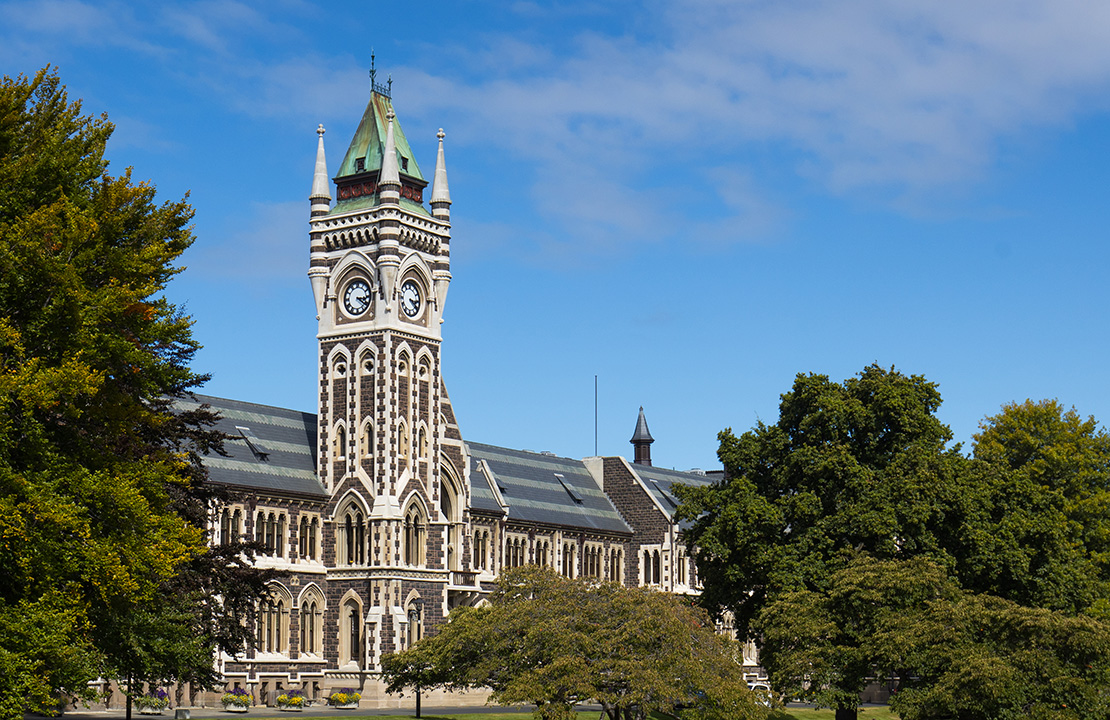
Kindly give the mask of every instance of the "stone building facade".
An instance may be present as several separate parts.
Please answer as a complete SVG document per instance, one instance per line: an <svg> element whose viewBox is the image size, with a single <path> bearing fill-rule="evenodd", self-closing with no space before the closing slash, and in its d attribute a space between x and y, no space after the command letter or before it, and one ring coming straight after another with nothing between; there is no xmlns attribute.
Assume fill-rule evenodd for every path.
<svg viewBox="0 0 1110 720"><path fill-rule="evenodd" d="M261 704L294 687L317 699L342 686L361 689L365 706L396 705L400 700L383 695L378 678L382 658L437 630L455 608L480 602L502 569L528 563L547 565L568 576L597 578L681 593L698 593L696 570L674 518L673 484L711 482L705 474L668 471L651 466L651 437L641 408L633 439L635 463L620 457L567 458L466 441L458 427L443 378L440 327L450 281L451 206L441 130L430 191L393 110L389 89L373 83L370 100L335 176L329 179L321 126L310 200L309 271L318 322L318 409L314 414L207 396L194 398L220 411L228 455L207 458L210 481L230 487L236 500L221 511L212 530L216 544L244 534L268 547L257 563L283 572L260 611L256 649L241 657L220 657L217 663L229 687L247 688Z"/></svg>

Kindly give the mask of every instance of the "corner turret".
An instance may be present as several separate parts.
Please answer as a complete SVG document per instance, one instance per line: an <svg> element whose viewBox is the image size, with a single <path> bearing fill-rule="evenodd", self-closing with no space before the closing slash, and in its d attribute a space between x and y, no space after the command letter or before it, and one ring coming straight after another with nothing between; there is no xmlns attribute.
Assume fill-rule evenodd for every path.
<svg viewBox="0 0 1110 720"><path fill-rule="evenodd" d="M643 407L641 406L639 410L639 414L634 434L630 441L634 448L634 463L647 466L652 466L650 454L650 446L654 441L648 429Z"/></svg>
<svg viewBox="0 0 1110 720"><path fill-rule="evenodd" d="M433 216L441 220L448 221L450 217L450 209L451 201L448 186L443 143L445 136L444 130L440 128L437 134L438 142L438 150L433 182L432 194L430 202Z"/></svg>

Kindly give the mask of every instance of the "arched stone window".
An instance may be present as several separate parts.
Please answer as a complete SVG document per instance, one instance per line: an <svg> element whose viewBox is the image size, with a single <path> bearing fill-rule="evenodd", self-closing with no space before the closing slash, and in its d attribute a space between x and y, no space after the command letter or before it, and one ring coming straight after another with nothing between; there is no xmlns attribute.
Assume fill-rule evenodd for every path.
<svg viewBox="0 0 1110 720"><path fill-rule="evenodd" d="M298 551L300 560L317 560L317 539L319 528L319 519L315 516L301 515L299 522L298 537Z"/></svg>
<svg viewBox="0 0 1110 720"><path fill-rule="evenodd" d="M366 561L366 528L365 517L362 506L353 497L341 503L335 517L336 561L338 565L364 565ZM319 528L311 529L311 522L310 526L311 532L317 532Z"/></svg>
<svg viewBox="0 0 1110 720"><path fill-rule="evenodd" d="M300 636L300 652L318 655L322 655L323 621L324 599L317 589L311 588L302 595L300 602L300 614L299 618Z"/></svg>
<svg viewBox="0 0 1110 720"><path fill-rule="evenodd" d="M277 519L275 534L275 553L277 557L285 557L287 540L286 529L286 515L280 514Z"/></svg>
<svg viewBox="0 0 1110 720"><path fill-rule="evenodd" d="M287 590L279 586L273 586L269 595L262 600L259 607L256 638L258 650L264 653L288 653L289 613L291 605L291 598Z"/></svg>
<svg viewBox="0 0 1110 720"><path fill-rule="evenodd" d="M360 355L359 370L360 374L365 377L372 377L375 366L375 360L374 351L367 349Z"/></svg>
<svg viewBox="0 0 1110 720"><path fill-rule="evenodd" d="M440 491L440 509L443 520L448 523L446 527L447 537L447 570L459 570L461 543L461 505L458 492L452 479L448 474L444 473Z"/></svg>
<svg viewBox="0 0 1110 720"><path fill-rule="evenodd" d="M406 648L409 648L423 637L423 604L421 600L417 599L408 605L406 614L407 618L406 639Z"/></svg>
<svg viewBox="0 0 1110 720"><path fill-rule="evenodd" d="M474 534L473 557L473 563L476 570L488 570L492 569L491 553L491 536L489 530L485 529L477 529Z"/></svg>
<svg viewBox="0 0 1110 720"><path fill-rule="evenodd" d="M576 551L577 547L575 542L564 542L563 549L563 554L562 573L565 577L572 578L577 576Z"/></svg>
<svg viewBox="0 0 1110 720"><path fill-rule="evenodd" d="M404 516L403 538L403 559L406 565L423 566L425 562L426 534L426 519L418 503L413 502L409 507Z"/></svg>
<svg viewBox="0 0 1110 720"><path fill-rule="evenodd" d="M344 602L340 614L340 665L354 665L362 668L364 653L362 634L361 606L353 597Z"/></svg>
<svg viewBox="0 0 1110 720"><path fill-rule="evenodd" d="M338 462L346 460L347 454L347 435L345 426L341 424L336 426L334 435L335 437L333 449L333 459Z"/></svg>
<svg viewBox="0 0 1110 720"><path fill-rule="evenodd" d="M226 507L222 509L220 517L220 529L219 544L224 545L230 545L230 525L231 519L230 510Z"/></svg>
<svg viewBox="0 0 1110 720"><path fill-rule="evenodd" d="M611 548L609 552L609 580L613 582L623 583L623 563L622 550L618 548Z"/></svg>
<svg viewBox="0 0 1110 720"><path fill-rule="evenodd" d="M401 468L408 467L408 463L410 448L410 441L409 432L406 424L403 421L398 423L398 455Z"/></svg>
<svg viewBox="0 0 1110 720"><path fill-rule="evenodd" d="M360 458L367 460L371 460L374 456L374 427L372 419L367 419L362 426L362 429L359 441L360 447Z"/></svg>

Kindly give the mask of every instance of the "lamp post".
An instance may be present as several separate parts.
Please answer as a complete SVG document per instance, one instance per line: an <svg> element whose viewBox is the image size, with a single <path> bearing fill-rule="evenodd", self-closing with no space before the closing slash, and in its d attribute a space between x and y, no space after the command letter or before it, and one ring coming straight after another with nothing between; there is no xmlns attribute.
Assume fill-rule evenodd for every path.
<svg viewBox="0 0 1110 720"><path fill-rule="evenodd" d="M411 636L414 643L420 640L422 635L422 620L423 602L421 598L416 598L413 602L413 611L410 617L410 626ZM415 718L421 718L421 686L418 681L416 685L416 697Z"/></svg>

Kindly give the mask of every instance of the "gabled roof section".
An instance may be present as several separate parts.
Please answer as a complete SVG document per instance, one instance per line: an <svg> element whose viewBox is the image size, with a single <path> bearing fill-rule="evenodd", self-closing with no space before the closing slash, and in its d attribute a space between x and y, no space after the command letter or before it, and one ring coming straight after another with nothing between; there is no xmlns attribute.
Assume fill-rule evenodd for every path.
<svg viewBox="0 0 1110 720"><path fill-rule="evenodd" d="M214 454L202 458L211 482L254 491L327 498L327 492L318 479L315 466L317 449L317 418L314 414L197 394L194 401L176 400L174 406L183 410L195 408L206 403L222 417L214 428L231 436L223 443L227 457Z"/></svg>
<svg viewBox="0 0 1110 720"><path fill-rule="evenodd" d="M673 489L674 485L679 484L697 486L703 486L712 484L714 479L692 472L682 472L644 465L630 464L631 468L641 479L646 487L654 496L660 506L667 510L672 519L679 503ZM685 522L682 527L686 527Z"/></svg>
<svg viewBox="0 0 1110 720"><path fill-rule="evenodd" d="M371 96L354 136L335 177L335 181L366 172L377 172L381 169L388 122L387 115L392 109L391 99L375 90ZM394 118L394 129L400 174L423 185L427 184L422 175L399 121ZM363 161L361 170L358 163L359 158Z"/></svg>
<svg viewBox="0 0 1110 720"><path fill-rule="evenodd" d="M489 470L501 498L507 506L508 520L541 523L602 532L631 533L632 529L627 525L581 461L552 455L527 452L474 443L466 443L471 457L472 501L475 507L496 512L493 493L489 488L475 489L481 487L475 478L485 477L485 469Z"/></svg>

